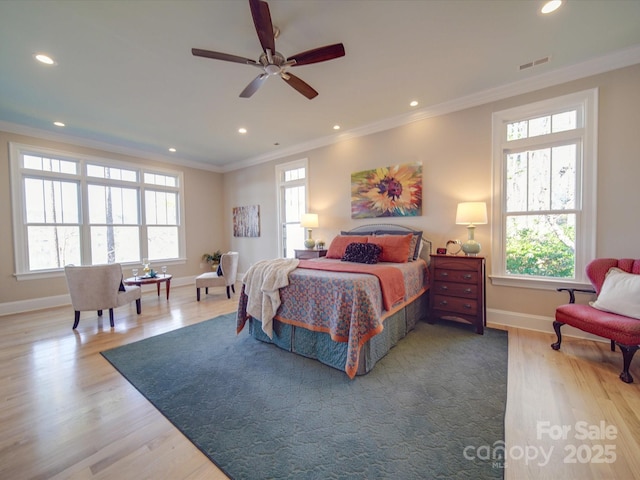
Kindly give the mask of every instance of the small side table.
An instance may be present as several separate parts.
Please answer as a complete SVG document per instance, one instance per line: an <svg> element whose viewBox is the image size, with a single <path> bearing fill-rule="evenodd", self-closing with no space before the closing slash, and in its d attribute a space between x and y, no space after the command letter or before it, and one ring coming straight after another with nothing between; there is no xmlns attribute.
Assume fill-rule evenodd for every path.
<svg viewBox="0 0 640 480"><path fill-rule="evenodd" d="M327 249L318 250L320 249L294 249L296 259L312 259L316 258L325 257L327 253Z"/></svg>
<svg viewBox="0 0 640 480"><path fill-rule="evenodd" d="M155 277L143 277L139 276L135 277L130 277L122 281L126 285L135 285L139 286L151 284L156 284L158 296L160 296L160 284L165 282L166 290L166 299L169 300L170 288L170 283L172 278L172 274L159 274Z"/></svg>

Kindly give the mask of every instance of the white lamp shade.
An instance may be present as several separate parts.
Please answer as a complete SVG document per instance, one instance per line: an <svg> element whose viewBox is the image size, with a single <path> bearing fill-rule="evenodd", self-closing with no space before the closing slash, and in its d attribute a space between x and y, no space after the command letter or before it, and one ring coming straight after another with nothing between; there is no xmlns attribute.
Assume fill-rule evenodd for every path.
<svg viewBox="0 0 640 480"><path fill-rule="evenodd" d="M464 202L457 205L456 224L472 225L473 224L487 224L487 211L485 202Z"/></svg>
<svg viewBox="0 0 640 480"><path fill-rule="evenodd" d="M307 228L317 228L319 224L318 221L318 214L306 213L301 216L301 220L300 223L302 227Z"/></svg>

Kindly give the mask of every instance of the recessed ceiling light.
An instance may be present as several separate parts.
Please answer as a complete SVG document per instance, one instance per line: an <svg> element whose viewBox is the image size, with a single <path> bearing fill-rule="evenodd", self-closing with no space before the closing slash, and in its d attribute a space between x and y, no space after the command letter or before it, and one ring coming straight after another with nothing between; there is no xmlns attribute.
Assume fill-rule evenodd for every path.
<svg viewBox="0 0 640 480"><path fill-rule="evenodd" d="M545 3L541 9L541 13L546 14L548 14L553 12L557 10L562 4L562 0L550 0Z"/></svg>
<svg viewBox="0 0 640 480"><path fill-rule="evenodd" d="M65 127L65 123L64 123L60 121L57 121L53 122L54 125L60 127Z"/></svg>
<svg viewBox="0 0 640 480"><path fill-rule="evenodd" d="M167 150L169 150L169 152L174 153L178 150L175 149L177 148L171 147Z"/></svg>
<svg viewBox="0 0 640 480"><path fill-rule="evenodd" d="M340 125L337 125L337 124L333 126L333 129L336 130L340 130L341 126L340 128Z"/></svg>
<svg viewBox="0 0 640 480"><path fill-rule="evenodd" d="M238 129L238 132L241 134L245 134L247 133L247 129L243 127L242 127Z"/></svg>
<svg viewBox="0 0 640 480"><path fill-rule="evenodd" d="M415 101L411 101L410 104L411 107L415 107L418 106L419 103L418 102L414 100Z"/></svg>
<svg viewBox="0 0 640 480"><path fill-rule="evenodd" d="M40 62L44 64L51 65L55 64L55 62L52 58L45 54L40 53L34 55L34 58Z"/></svg>

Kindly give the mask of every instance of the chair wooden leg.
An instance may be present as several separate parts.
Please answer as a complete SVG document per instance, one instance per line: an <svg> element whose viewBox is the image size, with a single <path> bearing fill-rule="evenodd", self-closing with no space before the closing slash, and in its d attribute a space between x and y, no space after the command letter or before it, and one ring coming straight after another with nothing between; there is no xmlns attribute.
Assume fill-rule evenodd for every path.
<svg viewBox="0 0 640 480"><path fill-rule="evenodd" d="M233 293L235 294L235 288L233 283L231 286L231 288Z"/></svg>
<svg viewBox="0 0 640 480"><path fill-rule="evenodd" d="M197 294L197 301L200 301L200 288L196 288Z"/></svg>
<svg viewBox="0 0 640 480"><path fill-rule="evenodd" d="M138 315L141 314L141 299L136 299L136 310Z"/></svg>
<svg viewBox="0 0 640 480"><path fill-rule="evenodd" d="M206 294L210 293L208 291L208 287L205 287L205 294Z"/></svg>
<svg viewBox="0 0 640 480"><path fill-rule="evenodd" d="M226 286L226 291L228 299L230 299L230 287L228 286Z"/></svg>
<svg viewBox="0 0 640 480"><path fill-rule="evenodd" d="M113 329L114 325L114 319L113 308L111 308L110 307L109 312L110 325Z"/></svg>
<svg viewBox="0 0 640 480"><path fill-rule="evenodd" d="M562 340L560 328L565 324L557 321L554 321L553 324L554 329L557 336L557 342L551 344L551 348L555 350L559 350L560 348L561 342Z"/></svg>
<svg viewBox="0 0 640 480"><path fill-rule="evenodd" d="M74 320L73 329L76 329L79 323L80 317L80 311L75 311L74 314Z"/></svg>
<svg viewBox="0 0 640 480"><path fill-rule="evenodd" d="M613 340L611 340L611 351L614 352L615 352L615 341Z"/></svg>
<svg viewBox="0 0 640 480"><path fill-rule="evenodd" d="M97 314L98 316L102 316L103 314L103 310L97 310Z"/></svg>
<svg viewBox="0 0 640 480"><path fill-rule="evenodd" d="M629 368L634 355L639 347L636 345L625 345L617 343L621 350L623 354L623 370L620 375L621 380L626 383L633 383L633 378L629 372Z"/></svg>

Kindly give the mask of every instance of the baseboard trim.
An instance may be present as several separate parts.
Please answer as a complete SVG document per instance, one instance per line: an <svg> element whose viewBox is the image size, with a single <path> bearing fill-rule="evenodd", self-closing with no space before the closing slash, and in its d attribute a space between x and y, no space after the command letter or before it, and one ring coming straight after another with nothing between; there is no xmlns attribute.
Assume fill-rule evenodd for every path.
<svg viewBox="0 0 640 480"><path fill-rule="evenodd" d="M553 327L554 318L495 309L487 309L487 326L509 327L545 333L555 334ZM16 314L68 305L71 304L69 294L38 298L21 301L0 303L0 317L5 315ZM562 330L563 336L606 342L610 340L587 333L566 325ZM195 276L174 278L170 281L173 286L195 285ZM152 285L146 288L155 290L156 286Z"/></svg>
<svg viewBox="0 0 640 480"><path fill-rule="evenodd" d="M556 320L552 317L541 316L495 309L487 309L487 322L488 326L511 327L520 329L553 334L555 339L555 332L553 328L553 321ZM568 325L562 326L562 336L598 341L603 342L611 342L608 339L587 333Z"/></svg>
<svg viewBox="0 0 640 480"><path fill-rule="evenodd" d="M0 317L13 314L17 314L34 311L70 305L71 302L69 294L55 296L36 298L26 300L0 303ZM195 275L188 277L175 277L171 279L171 287L178 286L193 285L195 289ZM143 293L147 291L156 290L156 285L148 285L143 287ZM194 292L195 299L195 291Z"/></svg>

